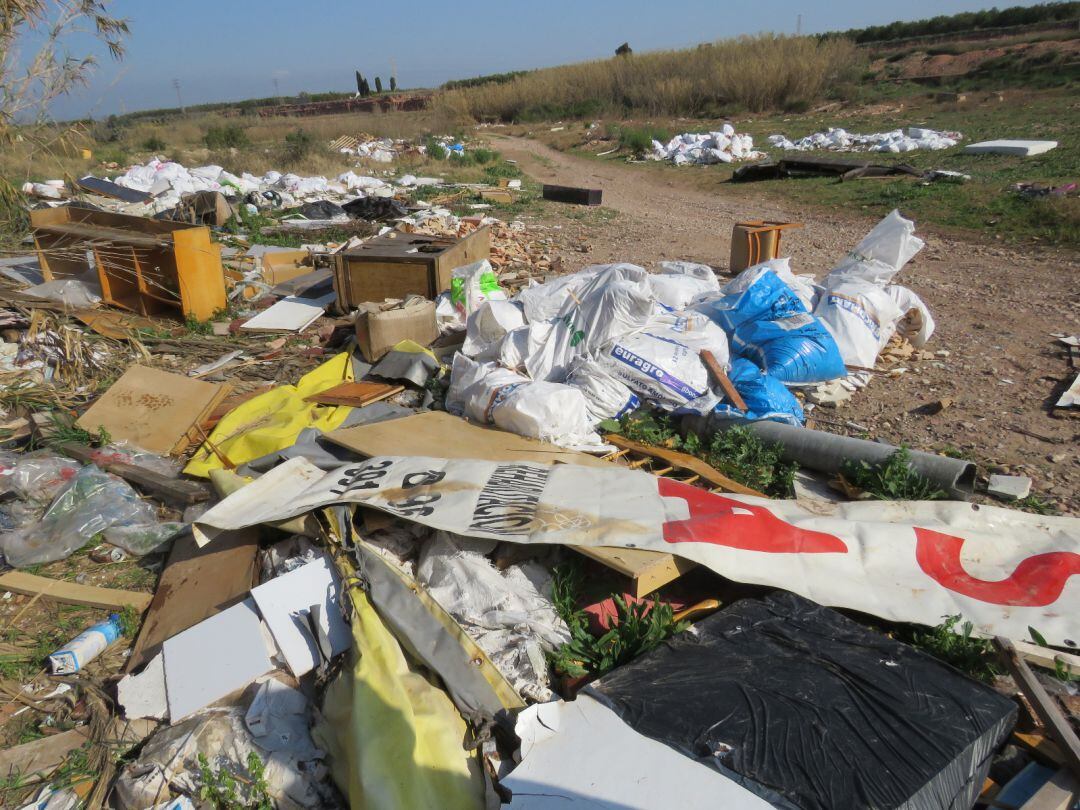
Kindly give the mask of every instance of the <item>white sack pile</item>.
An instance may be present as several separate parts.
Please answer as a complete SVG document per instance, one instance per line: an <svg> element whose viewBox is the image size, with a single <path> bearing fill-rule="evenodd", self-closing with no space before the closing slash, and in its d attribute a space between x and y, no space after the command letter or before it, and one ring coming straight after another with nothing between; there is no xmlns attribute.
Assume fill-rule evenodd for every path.
<svg viewBox="0 0 1080 810"><path fill-rule="evenodd" d="M754 151L751 135L737 134L731 124L724 124L720 132L686 133L676 136L666 144L654 140L652 144L653 150L647 157L654 160L667 160L679 165L690 163L701 164L729 163L736 161L764 159L765 153Z"/></svg>
<svg viewBox="0 0 1080 810"><path fill-rule="evenodd" d="M820 150L854 152L860 151L902 153L920 150L940 150L955 146L962 138L961 133L940 131L925 128L909 127L906 131L899 129L887 132L868 134L850 133L841 128L830 128L826 131L812 134L792 142L785 135L777 134L769 136L769 142L773 147L786 151L807 151Z"/></svg>
<svg viewBox="0 0 1080 810"><path fill-rule="evenodd" d="M821 281L823 289L814 311L836 340L845 364L872 368L880 352L892 336L898 332L916 348L924 347L936 327L926 304L911 289L890 283L906 263L924 247L924 242L914 235L914 223L893 210Z"/></svg>

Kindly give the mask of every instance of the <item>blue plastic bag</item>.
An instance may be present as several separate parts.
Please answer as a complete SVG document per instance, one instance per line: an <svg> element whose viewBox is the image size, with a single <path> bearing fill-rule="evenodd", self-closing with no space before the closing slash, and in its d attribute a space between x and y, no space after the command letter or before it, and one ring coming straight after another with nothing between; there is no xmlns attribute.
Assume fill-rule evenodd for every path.
<svg viewBox="0 0 1080 810"><path fill-rule="evenodd" d="M748 359L738 358L732 362L728 375L734 386L745 402L747 409L743 411L726 401L717 405L714 410L718 417L738 421L772 420L798 426L804 423L804 413L799 402L781 381L764 372Z"/></svg>
<svg viewBox="0 0 1080 810"><path fill-rule="evenodd" d="M788 383L806 383L830 380L847 375L844 363L835 341L824 325L808 312L800 297L775 273L765 266L757 266L744 272L724 289L730 292L717 298L701 302L695 308L709 316L728 333L733 356L748 358L778 380Z"/></svg>

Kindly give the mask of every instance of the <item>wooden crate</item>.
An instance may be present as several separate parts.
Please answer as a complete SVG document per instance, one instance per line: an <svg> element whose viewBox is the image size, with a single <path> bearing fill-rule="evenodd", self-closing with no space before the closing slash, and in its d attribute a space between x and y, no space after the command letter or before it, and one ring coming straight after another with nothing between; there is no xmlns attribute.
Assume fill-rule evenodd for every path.
<svg viewBox="0 0 1080 810"><path fill-rule="evenodd" d="M370 240L356 248L336 255L333 280L339 306L344 311L352 311L365 302L380 302L388 298L400 299L415 293L431 299L450 287L452 269L490 257L489 228L483 227L460 239L398 232Z"/></svg>
<svg viewBox="0 0 1080 810"><path fill-rule="evenodd" d="M41 269L46 280L75 277L95 270L106 303L133 311L145 316L175 316L206 321L226 306L225 284L219 245L212 242L207 227L65 206L30 212Z"/></svg>

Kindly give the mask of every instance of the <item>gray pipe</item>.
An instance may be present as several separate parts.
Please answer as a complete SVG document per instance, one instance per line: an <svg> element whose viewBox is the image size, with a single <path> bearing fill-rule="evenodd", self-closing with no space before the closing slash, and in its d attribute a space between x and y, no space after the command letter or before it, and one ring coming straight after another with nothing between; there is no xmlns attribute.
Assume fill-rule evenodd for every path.
<svg viewBox="0 0 1080 810"><path fill-rule="evenodd" d="M764 441L782 446L785 460L792 461L804 467L829 474L837 474L845 461L864 461L870 464L881 463L899 448L892 445L769 421L758 421L747 426ZM947 492L954 498L966 501L974 490L976 467L972 462L910 449L910 461L913 468L939 488ZM684 416L683 428L705 438L734 424L730 421L710 416Z"/></svg>

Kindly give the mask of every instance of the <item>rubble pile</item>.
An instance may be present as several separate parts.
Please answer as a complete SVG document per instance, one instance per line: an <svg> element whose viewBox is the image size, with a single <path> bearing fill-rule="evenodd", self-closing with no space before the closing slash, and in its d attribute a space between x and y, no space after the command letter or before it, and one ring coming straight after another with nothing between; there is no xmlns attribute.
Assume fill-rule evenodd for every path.
<svg viewBox="0 0 1080 810"><path fill-rule="evenodd" d="M1070 578L1080 542L1078 519L965 502L975 486L972 462L809 429L820 407L927 345L936 329L929 307L897 278L923 246L912 222L893 211L821 277L768 250L722 280L711 265L682 261L563 268L552 260L552 235L518 222L453 214L441 186L422 204L395 195L428 179L255 177L154 161L117 177L117 187L153 197L115 204L149 209L204 192L292 208L315 223L376 214L390 224L342 240L285 248L259 241L285 224L239 230L231 207L186 222L59 204L30 211L37 253L0 263L0 457L0 613L10 630L2 650L4 806L149 808L534 807L972 807L994 784L1006 798L1062 780L1068 739L1067 674L1077 672L1077 591ZM674 161L738 159L752 148L732 131L685 143ZM746 474L758 458L822 486L815 499ZM898 460L926 497L893 497L864 481ZM1013 679L995 680L988 636ZM999 480L995 492L1027 492Z"/></svg>
<svg viewBox="0 0 1080 810"><path fill-rule="evenodd" d="M842 128L830 128L825 131L811 134L794 141L781 134L770 135L768 139L772 147L785 151L811 151L822 150L842 152L878 152L903 153L921 150L936 151L956 146L964 137L958 132L940 131L917 127L909 127L905 130L898 129L887 132L867 134L850 133Z"/></svg>

